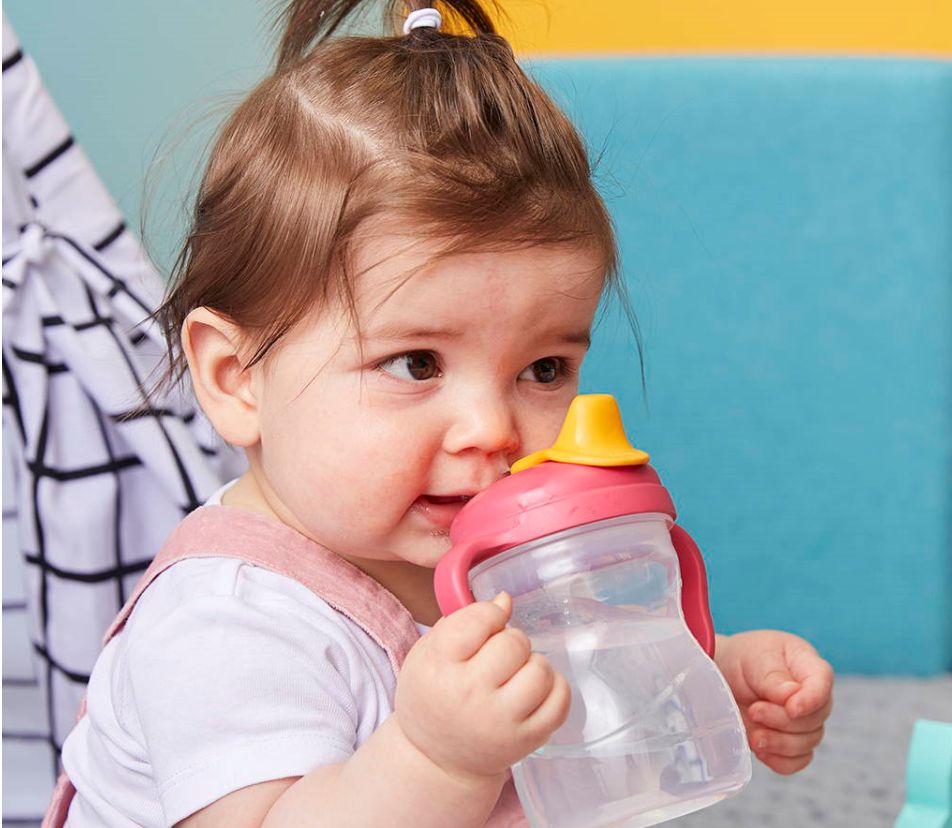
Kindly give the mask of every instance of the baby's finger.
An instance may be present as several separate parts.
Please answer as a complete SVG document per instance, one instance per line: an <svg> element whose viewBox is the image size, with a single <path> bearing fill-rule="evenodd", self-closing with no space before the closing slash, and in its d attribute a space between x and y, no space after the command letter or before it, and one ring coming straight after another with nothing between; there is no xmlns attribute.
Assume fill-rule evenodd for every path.
<svg viewBox="0 0 952 828"><path fill-rule="evenodd" d="M560 673L553 671L553 683L550 691L541 704L533 711L524 724L527 728L540 734L541 740L536 747L545 743L553 732L564 723L568 715L571 703L571 691L565 678Z"/></svg>
<svg viewBox="0 0 952 828"><path fill-rule="evenodd" d="M507 682L500 689L500 693L515 720L521 722L531 717L546 701L550 695L556 682L556 673L548 659L537 653L532 653L522 668Z"/></svg>
<svg viewBox="0 0 952 828"><path fill-rule="evenodd" d="M792 660L791 671L800 682L800 689L786 700L785 707L792 718L800 718L817 712L831 701L834 676L832 667L814 651L804 650Z"/></svg>
<svg viewBox="0 0 952 828"><path fill-rule="evenodd" d="M804 733L814 730L822 724L826 717L823 710L808 716L793 719L781 705L761 701L751 704L747 711L747 717L753 725L759 725L765 728L788 733Z"/></svg>
<svg viewBox="0 0 952 828"><path fill-rule="evenodd" d="M516 628L507 627L491 636L475 655L470 659L470 663L481 675L483 680L492 687L498 687L510 680L527 662L532 652L530 639L524 632Z"/></svg>
<svg viewBox="0 0 952 828"><path fill-rule="evenodd" d="M797 772L809 765L813 757L812 753L805 756L791 758L773 755L758 755L758 759L765 765L778 774L789 775Z"/></svg>
<svg viewBox="0 0 952 828"><path fill-rule="evenodd" d="M796 732L803 732L821 727L831 713L833 704L831 696L822 707L810 713L796 716L790 719L797 724Z"/></svg>
<svg viewBox="0 0 952 828"><path fill-rule="evenodd" d="M795 758L811 754L823 738L824 733L822 727L807 733L782 733L777 731L762 729L753 730L749 736L750 748L760 756L772 755L790 758Z"/></svg>
<svg viewBox="0 0 952 828"><path fill-rule="evenodd" d="M429 635L433 637L433 644L448 657L460 661L467 660L477 653L490 637L504 629L511 615L512 607L511 597L506 593L501 593L491 601L480 601L462 608L448 616L430 631Z"/></svg>

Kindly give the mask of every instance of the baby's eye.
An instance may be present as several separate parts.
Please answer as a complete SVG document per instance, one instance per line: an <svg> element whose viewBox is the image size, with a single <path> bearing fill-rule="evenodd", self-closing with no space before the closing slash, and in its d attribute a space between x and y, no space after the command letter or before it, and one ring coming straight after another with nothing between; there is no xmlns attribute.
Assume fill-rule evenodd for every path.
<svg viewBox="0 0 952 828"><path fill-rule="evenodd" d="M544 384L550 384L556 382L568 373L564 360L556 357L547 357L534 362L519 375L519 379L527 380Z"/></svg>
<svg viewBox="0 0 952 828"><path fill-rule="evenodd" d="M422 381L432 379L441 376L437 356L431 351L413 351L394 356L380 363L377 367L398 378L415 381Z"/></svg>

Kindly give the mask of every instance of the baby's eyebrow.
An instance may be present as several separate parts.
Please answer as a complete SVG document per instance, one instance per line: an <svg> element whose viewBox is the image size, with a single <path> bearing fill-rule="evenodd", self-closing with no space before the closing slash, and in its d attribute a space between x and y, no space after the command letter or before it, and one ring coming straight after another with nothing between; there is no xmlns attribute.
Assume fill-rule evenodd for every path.
<svg viewBox="0 0 952 828"><path fill-rule="evenodd" d="M397 324L381 326L380 328L367 331L361 331L359 338L363 341L372 340L382 340L387 341L398 340L437 339L435 340L458 339L463 337L463 332L457 329L449 328L431 328L425 327L409 328Z"/></svg>
<svg viewBox="0 0 952 828"><path fill-rule="evenodd" d="M453 328L405 327L395 324L382 326L376 329L361 331L359 338L362 342L373 341L434 340L454 340L462 338L464 334L461 330ZM591 346L591 337L589 328L584 328L579 330L561 331L545 331L537 338L549 341L556 341L568 344L580 344L587 348Z"/></svg>
<svg viewBox="0 0 952 828"><path fill-rule="evenodd" d="M580 330L567 332L563 334L557 334L555 338L563 342L571 344L579 344L584 345L587 349L591 344L591 336L588 328Z"/></svg>

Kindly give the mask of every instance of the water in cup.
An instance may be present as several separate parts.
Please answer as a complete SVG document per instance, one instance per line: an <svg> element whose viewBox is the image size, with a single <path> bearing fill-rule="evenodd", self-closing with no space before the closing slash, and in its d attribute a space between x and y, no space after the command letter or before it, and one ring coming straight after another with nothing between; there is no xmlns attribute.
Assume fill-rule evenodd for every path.
<svg viewBox="0 0 952 828"><path fill-rule="evenodd" d="M546 656L573 688L569 717L548 743L513 768L514 780L532 828L643 828L695 811L737 792L749 779L751 770L744 729L726 681L687 628L680 612L678 571L664 516L612 519L522 547L472 571L475 591L509 587L514 601L511 623L528 633L534 650Z"/></svg>

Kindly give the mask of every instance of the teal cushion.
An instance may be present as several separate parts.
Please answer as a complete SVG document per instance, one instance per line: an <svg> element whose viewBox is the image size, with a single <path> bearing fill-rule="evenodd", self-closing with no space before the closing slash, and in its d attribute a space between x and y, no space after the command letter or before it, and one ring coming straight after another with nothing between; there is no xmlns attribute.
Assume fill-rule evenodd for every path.
<svg viewBox="0 0 952 828"><path fill-rule="evenodd" d="M643 331L648 397L643 397L635 347L617 313L607 315L599 330L583 382L584 390L616 393L635 444L648 451L708 562L715 621L720 632L774 626L804 634L840 671L929 674L952 666L952 62L850 59L586 59L536 62L531 69L580 126L598 162L598 178L617 225L628 287Z"/></svg>

